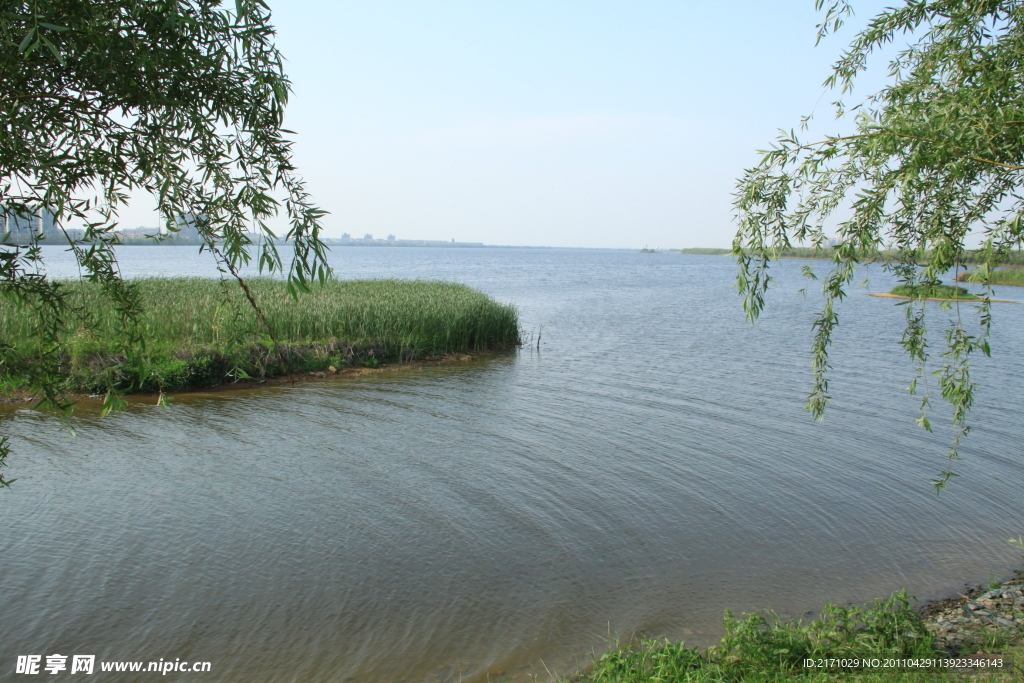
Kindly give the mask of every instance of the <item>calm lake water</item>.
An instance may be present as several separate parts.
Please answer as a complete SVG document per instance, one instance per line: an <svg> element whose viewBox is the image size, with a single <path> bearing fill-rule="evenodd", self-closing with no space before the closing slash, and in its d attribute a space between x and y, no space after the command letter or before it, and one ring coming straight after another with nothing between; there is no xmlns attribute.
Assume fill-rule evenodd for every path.
<svg viewBox="0 0 1024 683"><path fill-rule="evenodd" d="M336 248L331 258L339 276L431 278L464 282L519 307L526 332L543 329L541 345L485 360L284 387L180 396L167 411L143 404L101 420L86 406L74 420L74 437L51 418L26 410L9 410L3 425L15 448L6 474L19 479L0 499L4 530L0 538L0 666L6 676L18 654L95 654L98 660L207 660L212 674L168 675L164 680L414 682L519 680L577 669L614 639L641 633L707 644L719 636L722 612L771 608L795 617L829 602L863 601L905 587L921 599L948 596L965 583L1007 576L1020 559L1005 539L1024 533L1022 408L1024 400L1024 306L996 305L994 358L977 360L978 397L957 480L938 498L927 482L943 468L948 431L930 435L913 425L918 400L904 393L913 371L899 349L903 308L856 289L841 306L830 412L820 425L802 409L809 384L809 334L817 297L800 295L799 261L780 264L768 311L756 325L746 323L733 287L735 268L729 258L591 250L358 248ZM121 251L125 275L216 275L208 256L188 247L131 247ZM877 269L869 272L872 291L887 291L893 282ZM74 274L53 249L51 275ZM998 288L999 298L1024 299L1024 289ZM952 314L931 307L935 329ZM129 674L100 674L101 681L137 680ZM949 422L938 408L933 423Z"/></svg>

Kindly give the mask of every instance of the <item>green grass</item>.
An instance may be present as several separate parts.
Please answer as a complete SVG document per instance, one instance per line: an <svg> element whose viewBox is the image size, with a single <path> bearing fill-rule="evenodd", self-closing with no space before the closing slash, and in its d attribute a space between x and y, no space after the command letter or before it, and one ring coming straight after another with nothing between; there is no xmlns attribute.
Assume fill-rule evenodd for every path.
<svg viewBox="0 0 1024 683"><path fill-rule="evenodd" d="M796 621L780 621L771 613L747 615L745 619L737 619L727 612L725 622L726 634L719 644L703 651L667 641L645 641L633 648L609 652L596 661L592 669L571 679L580 683L778 683L782 682L823 683L854 681L861 683L918 683L968 680L965 675L940 669L840 667L820 668L805 667L805 660L842 659L927 659L947 656L935 651L931 634L925 629L922 617L909 607L909 599L904 591L884 600L879 600L862 607L826 607L820 619L807 624ZM977 679L994 683L1018 680L1019 671L1008 665L1001 672L980 675ZM1015 641L1001 644L1009 659L1019 665L1024 662L1020 637Z"/></svg>
<svg viewBox="0 0 1024 683"><path fill-rule="evenodd" d="M894 287L890 292L895 295L913 298L927 298L973 300L979 299L975 295L971 294L965 289L961 287L949 285L909 285L904 284Z"/></svg>
<svg viewBox="0 0 1024 683"><path fill-rule="evenodd" d="M1001 285L1024 286L1024 268L1004 268L990 271L990 283L994 285ZM980 273L975 270L961 272L957 277L957 281L966 282L978 282Z"/></svg>
<svg viewBox="0 0 1024 683"><path fill-rule="evenodd" d="M119 391L175 391L216 385L233 379L381 363L511 347L519 343L518 314L513 306L498 303L484 294L463 285L440 282L387 280L330 281L293 300L282 281L262 277L246 281L277 339L276 345L235 282L193 278L133 280L143 303L148 371L130 363L122 349L123 333L112 305L94 285L81 282L62 283L70 301L79 312L65 320L61 364L67 391L102 391L111 385ZM10 346L0 362L0 380L7 390L26 390L27 368L40 357L39 335L32 316L26 311L6 301L0 311L0 341Z"/></svg>

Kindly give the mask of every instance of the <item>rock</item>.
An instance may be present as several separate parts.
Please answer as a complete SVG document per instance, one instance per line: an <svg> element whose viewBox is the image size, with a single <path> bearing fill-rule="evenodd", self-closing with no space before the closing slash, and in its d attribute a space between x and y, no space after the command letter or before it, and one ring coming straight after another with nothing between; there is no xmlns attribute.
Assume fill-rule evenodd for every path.
<svg viewBox="0 0 1024 683"><path fill-rule="evenodd" d="M1018 624L1014 621L1003 616L997 615L990 615L989 618L995 625L1004 628L1017 630Z"/></svg>
<svg viewBox="0 0 1024 683"><path fill-rule="evenodd" d="M328 371L332 373L332 374L336 374L337 373L337 369L333 366L329 366Z"/></svg>
<svg viewBox="0 0 1024 683"><path fill-rule="evenodd" d="M966 601L963 606L963 610L966 615L970 616L973 611L983 610L983 606L979 603L974 601Z"/></svg>

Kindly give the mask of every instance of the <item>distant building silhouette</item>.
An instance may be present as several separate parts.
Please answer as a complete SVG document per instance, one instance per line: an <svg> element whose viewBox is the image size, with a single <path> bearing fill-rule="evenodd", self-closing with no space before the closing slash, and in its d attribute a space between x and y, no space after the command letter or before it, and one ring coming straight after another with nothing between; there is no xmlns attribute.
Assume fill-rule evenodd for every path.
<svg viewBox="0 0 1024 683"><path fill-rule="evenodd" d="M5 209L2 213L2 238L8 238L14 241L30 241L33 237L54 240L64 238L64 233L56 222L54 212L48 209L37 210L30 216L23 215L12 209Z"/></svg>
<svg viewBox="0 0 1024 683"><path fill-rule="evenodd" d="M120 231L122 238L132 240L142 240L152 236L156 236L160 234L160 229L158 228L139 226L140 227L125 229Z"/></svg>
<svg viewBox="0 0 1024 683"><path fill-rule="evenodd" d="M10 239L14 241L27 241L34 232L38 233L38 230L33 230L33 224L35 217L30 218L20 215L12 209L5 209L3 212L3 235L5 239Z"/></svg>
<svg viewBox="0 0 1024 683"><path fill-rule="evenodd" d="M176 225L179 229L178 238L190 240L201 240L202 236L199 229L199 225L208 226L210 222L205 215L193 213L179 214Z"/></svg>
<svg viewBox="0 0 1024 683"><path fill-rule="evenodd" d="M178 231L176 235L176 239L191 240L197 240L201 239L198 224L202 219L202 217L193 213L179 214L176 224Z"/></svg>
<svg viewBox="0 0 1024 683"><path fill-rule="evenodd" d="M64 235L60 227L56 222L54 213L50 209L45 209L41 211L40 222L40 233L43 238L51 240L62 239Z"/></svg>

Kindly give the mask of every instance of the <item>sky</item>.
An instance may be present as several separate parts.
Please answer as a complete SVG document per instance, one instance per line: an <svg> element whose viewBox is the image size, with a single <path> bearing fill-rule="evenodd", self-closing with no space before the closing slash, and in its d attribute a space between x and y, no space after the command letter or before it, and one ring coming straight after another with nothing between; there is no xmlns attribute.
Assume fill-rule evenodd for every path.
<svg viewBox="0 0 1024 683"><path fill-rule="evenodd" d="M331 214L324 219L326 237L396 234L399 239L440 239L503 245L626 248L727 247L735 230L730 199L737 179L781 129L795 128L803 115L815 113L817 126L830 133L849 129L849 123L833 121L830 102L838 96L822 87L830 66L858 29L885 4L863 1L844 30L815 47L815 26L820 18L812 0L706 2L571 0L365 2L269 0L293 90L285 123L295 133L295 161L317 203ZM137 201L121 225L157 225L156 216ZM877 60L858 93L864 97L884 82L885 60Z"/></svg>

